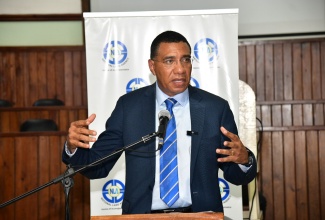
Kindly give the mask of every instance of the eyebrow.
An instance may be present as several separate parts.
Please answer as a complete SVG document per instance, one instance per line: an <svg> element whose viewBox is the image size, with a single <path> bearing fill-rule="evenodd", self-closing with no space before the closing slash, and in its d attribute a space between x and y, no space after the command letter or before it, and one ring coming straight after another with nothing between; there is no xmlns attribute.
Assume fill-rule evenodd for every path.
<svg viewBox="0 0 325 220"><path fill-rule="evenodd" d="M164 60L170 59L174 59L177 57L175 56L167 56L162 59ZM189 58L192 56L190 55L184 55L180 58Z"/></svg>

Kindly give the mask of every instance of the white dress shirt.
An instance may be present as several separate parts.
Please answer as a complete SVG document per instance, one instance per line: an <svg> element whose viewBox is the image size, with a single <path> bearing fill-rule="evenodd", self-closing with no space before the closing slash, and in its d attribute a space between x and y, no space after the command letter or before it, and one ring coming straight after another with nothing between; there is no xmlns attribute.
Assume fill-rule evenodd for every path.
<svg viewBox="0 0 325 220"><path fill-rule="evenodd" d="M189 99L188 88L184 92L173 97L178 102L174 105L173 110L176 122L177 136L177 147L178 167L179 189L179 199L171 207L187 207L192 204L190 188L190 169L191 147L191 136L187 136L187 131L191 131L191 123L190 112ZM152 210L164 209L169 208L160 198L160 151L156 151L156 165L155 184L153 189L153 193ZM156 127L158 128L159 123L158 114L161 110L166 110L166 105L164 101L169 97L161 91L156 84ZM155 145L158 146L158 139Z"/></svg>

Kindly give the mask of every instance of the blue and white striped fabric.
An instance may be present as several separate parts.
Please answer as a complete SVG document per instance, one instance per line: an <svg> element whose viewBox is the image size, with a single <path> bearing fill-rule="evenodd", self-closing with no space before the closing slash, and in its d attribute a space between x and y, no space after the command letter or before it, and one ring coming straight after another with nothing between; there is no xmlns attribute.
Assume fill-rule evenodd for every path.
<svg viewBox="0 0 325 220"><path fill-rule="evenodd" d="M169 121L167 126L165 138L163 146L160 152L160 198L170 207L176 202L179 197L178 169L177 152L177 142L176 123L175 118L173 114L172 108L177 102L175 99L169 98L165 100L167 108L171 115L171 119Z"/></svg>

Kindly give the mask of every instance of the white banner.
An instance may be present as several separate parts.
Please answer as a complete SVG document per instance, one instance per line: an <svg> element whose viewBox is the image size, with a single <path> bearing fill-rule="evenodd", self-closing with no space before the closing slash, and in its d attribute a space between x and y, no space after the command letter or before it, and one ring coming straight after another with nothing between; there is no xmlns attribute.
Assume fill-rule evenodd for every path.
<svg viewBox="0 0 325 220"><path fill-rule="evenodd" d="M134 12L114 13L84 13L85 25L88 93L88 108L89 114L96 113L98 117L90 127L99 133L103 131L107 119L110 115L119 97L138 88L149 85L155 82L155 78L150 72L147 62L150 56L150 45L154 38L163 31L172 30L179 32L186 37L192 48L192 54L194 58L191 85L218 95L228 100L233 111L237 123L238 121L238 83L239 79L238 68L238 10L233 8L228 10L202 10L180 11ZM121 206L123 198L125 173L124 154L113 169L107 178L91 181L91 215L96 216L121 214ZM230 184L223 179L222 172L219 173L220 189L223 200L225 216L230 219L242 219L242 210L241 187L237 187Z"/></svg>

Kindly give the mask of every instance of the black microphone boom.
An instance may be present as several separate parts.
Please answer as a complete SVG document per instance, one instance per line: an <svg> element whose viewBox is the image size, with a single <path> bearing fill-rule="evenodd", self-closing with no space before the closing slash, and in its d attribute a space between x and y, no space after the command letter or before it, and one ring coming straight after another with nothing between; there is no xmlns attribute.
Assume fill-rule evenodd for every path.
<svg viewBox="0 0 325 220"><path fill-rule="evenodd" d="M167 110L161 110L158 115L159 120L158 135L159 139L158 146L158 150L160 150L163 144L166 132L167 125L169 120L170 120L171 116L169 111Z"/></svg>

